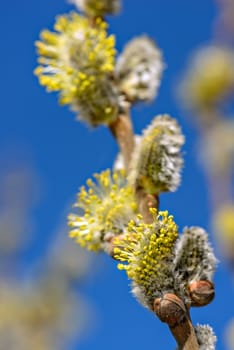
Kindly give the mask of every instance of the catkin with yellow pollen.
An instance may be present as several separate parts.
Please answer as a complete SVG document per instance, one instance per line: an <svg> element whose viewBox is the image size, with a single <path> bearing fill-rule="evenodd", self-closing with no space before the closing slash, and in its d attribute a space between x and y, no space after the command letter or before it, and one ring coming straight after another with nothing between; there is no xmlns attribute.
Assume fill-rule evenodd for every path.
<svg viewBox="0 0 234 350"><path fill-rule="evenodd" d="M82 187L79 193L75 206L83 210L82 215L74 214L70 214L68 218L68 222L70 229L70 237L75 239L76 242L89 250L99 251L104 250L108 250L108 241L115 236L123 233L128 223L136 214L137 207L132 188L126 185L126 179L123 171L114 172L112 176L109 169L98 174L95 174L96 182L90 179L87 181L88 189Z"/></svg>
<svg viewBox="0 0 234 350"><path fill-rule="evenodd" d="M218 208L215 213L213 219L213 223L214 231L224 251L224 252L230 261L234 261L234 203L232 202L227 202L229 203L225 203Z"/></svg>
<svg viewBox="0 0 234 350"><path fill-rule="evenodd" d="M102 17L108 14L115 14L119 12L121 5L121 1L119 0L70 0L70 2L74 3L77 7L79 9L86 14L91 17L101 16Z"/></svg>
<svg viewBox="0 0 234 350"><path fill-rule="evenodd" d="M108 123L116 118L118 106L117 95L111 77L113 73L115 60L115 39L113 35L107 36L107 24L101 18L97 18L93 26L90 26L89 20L78 13L72 12L72 13L58 17L54 26L55 32L51 32L47 30L43 30L40 35L41 40L36 42L37 51L39 56L38 60L39 64L35 72L39 79L40 84L46 87L48 91L58 91L60 104L69 104L72 109L78 112L81 119L94 126L103 123Z"/></svg>
<svg viewBox="0 0 234 350"><path fill-rule="evenodd" d="M114 243L115 244L114 255L116 259L127 264L119 263L118 268L126 271L127 275L133 282L133 293L143 305L151 309L155 298L162 295L162 293L173 289L173 277L171 274L172 266L171 262L173 258L173 251L175 242L178 236L178 231L177 226L173 220L173 216L169 215L167 211L163 211L157 212L156 209L151 209L152 214L154 219L152 224L146 224L139 214L137 221L131 221L128 226L128 233L121 239L115 238Z"/></svg>
<svg viewBox="0 0 234 350"><path fill-rule="evenodd" d="M192 109L202 112L214 107L225 99L229 95L233 94L234 88L234 73L233 69L234 59L234 52L227 48L216 46L209 46L200 49L193 55L187 72L181 85L181 96L185 105Z"/></svg>

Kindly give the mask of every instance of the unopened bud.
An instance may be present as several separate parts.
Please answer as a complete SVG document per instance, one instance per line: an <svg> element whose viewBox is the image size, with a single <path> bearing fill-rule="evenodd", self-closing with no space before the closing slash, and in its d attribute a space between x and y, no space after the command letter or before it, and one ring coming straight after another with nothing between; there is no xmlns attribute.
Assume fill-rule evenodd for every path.
<svg viewBox="0 0 234 350"><path fill-rule="evenodd" d="M154 302L154 311L161 321L168 324L171 328L182 322L185 317L187 312L185 307L184 304L181 299L174 294L170 293L166 293L162 298L156 298Z"/></svg>
<svg viewBox="0 0 234 350"><path fill-rule="evenodd" d="M189 291L191 299L191 306L200 307L200 306L204 306L210 303L214 298L215 294L214 287L213 283L207 280L202 280L200 281L196 281L192 282L189 286Z"/></svg>

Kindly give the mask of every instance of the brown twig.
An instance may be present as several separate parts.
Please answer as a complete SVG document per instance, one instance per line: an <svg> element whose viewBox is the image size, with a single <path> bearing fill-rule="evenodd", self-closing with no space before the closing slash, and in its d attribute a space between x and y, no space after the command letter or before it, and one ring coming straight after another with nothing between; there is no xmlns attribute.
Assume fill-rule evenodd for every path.
<svg viewBox="0 0 234 350"><path fill-rule="evenodd" d="M161 298L157 298L154 303L154 311L161 321L167 323L171 332L174 337L176 341L178 346L178 350L198 350L199 348L193 326L192 325L189 313L189 310L185 306L183 302L179 297L172 293L167 293Z"/></svg>
<svg viewBox="0 0 234 350"><path fill-rule="evenodd" d="M136 198L138 205L138 209L141 214L142 215L145 222L146 223L151 223L153 218L152 215L149 210L151 208L157 208L158 210L159 204L159 198L158 196L146 193L144 191L142 188L137 188L136 191Z"/></svg>
<svg viewBox="0 0 234 350"><path fill-rule="evenodd" d="M171 294L174 299L170 301L170 296L167 295L167 299L164 298L163 303L169 304L169 308L166 311L166 318L163 320L161 316L155 311L161 320L162 321L167 323L178 345L178 350L199 350L199 348L193 327L190 319L189 312L182 301L175 294ZM125 168L128 172L130 162L134 148L134 137L132 123L128 111L121 113L116 120L109 125L109 129L115 138L119 146L124 159ZM159 208L159 200L158 196L146 193L142 188L136 188L136 198L138 205L138 210L142 215L146 223L151 223L153 218L148 208ZM159 303L161 308L162 305L161 300Z"/></svg>
<svg viewBox="0 0 234 350"><path fill-rule="evenodd" d="M199 348L194 330L189 315L187 315L184 320L175 326L173 327L169 327L171 332L176 340L178 346L178 350L198 350Z"/></svg>
<svg viewBox="0 0 234 350"><path fill-rule="evenodd" d="M129 115L129 111L125 111L125 113L122 112L117 118L116 120L112 122L109 126L109 128L112 134L115 138L119 146L124 159L124 162L126 170L128 170L131 158L134 148L135 141L134 140L134 136L132 124L131 119Z"/></svg>
<svg viewBox="0 0 234 350"><path fill-rule="evenodd" d="M178 346L178 350L198 350L199 348L193 326L192 325L188 309L184 305L183 301L174 294L168 294L161 299L156 300L154 306L156 315L158 316L161 321L167 323L172 334L176 341ZM152 216L150 212L149 213L149 208L154 207L158 209L159 204L159 200L158 196L151 195L144 192L143 189L136 189L136 196L138 204L138 208L142 215L146 223L152 223Z"/></svg>

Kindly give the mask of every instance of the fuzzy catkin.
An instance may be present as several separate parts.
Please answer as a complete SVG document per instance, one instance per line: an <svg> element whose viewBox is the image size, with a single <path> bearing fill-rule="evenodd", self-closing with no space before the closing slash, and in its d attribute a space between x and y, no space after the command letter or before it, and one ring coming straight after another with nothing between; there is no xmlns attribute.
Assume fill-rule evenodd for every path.
<svg viewBox="0 0 234 350"><path fill-rule="evenodd" d="M141 36L135 38L128 43L118 58L117 61L115 73L117 84L120 91L124 93L131 102L150 101L154 99L156 95L161 82L162 73L164 67L162 59L162 54L155 42L146 36Z"/></svg>
<svg viewBox="0 0 234 350"><path fill-rule="evenodd" d="M155 117L152 122L144 132L140 142L135 148L130 166L129 182L135 189L139 188L143 188L146 193L154 194L158 194L162 192L175 191L180 184L181 176L181 169L183 165L183 159L181 153L181 148L184 143L184 137L176 120L167 115L160 115Z"/></svg>
<svg viewBox="0 0 234 350"><path fill-rule="evenodd" d="M196 325L194 328L198 343L199 347L199 350L215 350L215 346L216 344L217 338L214 333L212 328L208 325Z"/></svg>
<svg viewBox="0 0 234 350"><path fill-rule="evenodd" d="M89 250L97 251L108 250L108 240L115 236L123 233L128 223L136 214L136 204L133 191L130 187L126 185L126 179L123 171L117 171L112 174L108 168L107 170L95 175L95 181L91 180L92 179L87 180L88 189L87 190L83 187L80 189L75 206L79 208L82 213L73 213L68 216L68 222L70 229L69 235L81 246Z"/></svg>
<svg viewBox="0 0 234 350"><path fill-rule="evenodd" d="M35 71L41 85L45 86L48 91L59 91L59 102L63 105L68 104L72 110L79 113L79 118L94 126L101 124L107 124L116 118L119 106L118 94L112 82L115 60L115 39L113 35L107 35L107 24L101 18L97 18L92 26L87 18L75 12L57 17L54 27L55 31L51 32L47 30L42 31L40 36L41 40L36 42L37 51L39 56L38 60L39 64Z"/></svg>
<svg viewBox="0 0 234 350"><path fill-rule="evenodd" d="M154 298L161 296L163 292L167 292L173 289L173 283L172 266L174 245L178 235L178 229L173 219L173 215L169 215L167 211L158 212L154 209L151 209L153 220L152 224L146 224L141 216L131 221L128 226L128 232L122 239L117 237L114 241L115 246L114 253L116 259L127 264L118 263L118 268L126 271L127 275L132 281L132 291L141 304L152 310Z"/></svg>
<svg viewBox="0 0 234 350"><path fill-rule="evenodd" d="M181 295L185 299L188 297L187 292L187 287L192 281L207 280L211 281L217 264L217 259L215 258L213 250L210 245L208 240L208 236L206 232L203 228L199 227L190 227L184 229L182 234L177 241L175 247L175 256L173 264L174 266L175 288Z"/></svg>

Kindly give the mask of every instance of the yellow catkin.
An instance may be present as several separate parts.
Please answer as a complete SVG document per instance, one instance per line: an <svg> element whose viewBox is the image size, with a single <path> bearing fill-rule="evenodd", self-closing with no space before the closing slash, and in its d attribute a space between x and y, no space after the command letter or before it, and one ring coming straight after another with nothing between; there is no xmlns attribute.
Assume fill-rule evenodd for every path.
<svg viewBox="0 0 234 350"><path fill-rule="evenodd" d="M135 215L137 207L132 189L126 185L126 180L124 172L114 172L112 176L110 169L94 175L95 181L90 179L86 182L88 187L87 191L83 186L80 190L75 206L83 210L82 215L70 214L68 218L68 222L70 229L70 237L75 239L77 243L90 250L102 250L106 234L111 235L116 235L122 233L130 219Z"/></svg>
<svg viewBox="0 0 234 350"><path fill-rule="evenodd" d="M107 35L107 24L100 18L97 19L94 26L90 26L89 20L85 17L74 12L58 17L54 26L55 32L51 32L48 30L43 30L40 36L41 40L36 42L37 51L39 56L39 65L35 70L35 74L38 76L40 84L46 87L48 91L59 91L60 98L59 100L61 104L70 104L73 108L83 112L87 109L88 118L96 120L88 120L89 123L94 124L99 122L104 122L112 118L116 111L114 89L111 89L111 74L113 73L115 61L115 39L113 35Z"/></svg>
<svg viewBox="0 0 234 350"><path fill-rule="evenodd" d="M145 224L140 216L137 222L131 221L128 226L128 233L120 240L117 236L114 241L115 246L114 253L115 258L120 261L127 263L125 264L118 264L118 268L126 271L128 277L134 281L134 283L144 289L147 296L150 297L157 282L161 278L165 278L165 276L162 277L162 270L165 263L172 253L175 242L178 236L178 230L177 226L173 220L173 216L169 215L167 211L163 211L157 212L156 209L150 209L154 217L154 222L151 224Z"/></svg>

